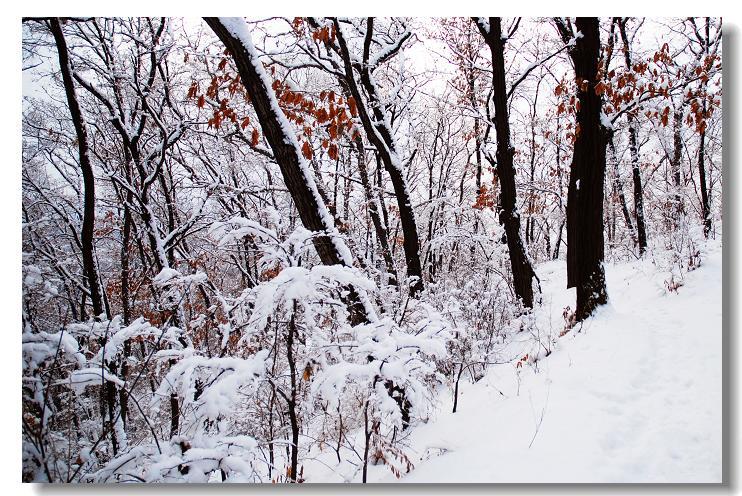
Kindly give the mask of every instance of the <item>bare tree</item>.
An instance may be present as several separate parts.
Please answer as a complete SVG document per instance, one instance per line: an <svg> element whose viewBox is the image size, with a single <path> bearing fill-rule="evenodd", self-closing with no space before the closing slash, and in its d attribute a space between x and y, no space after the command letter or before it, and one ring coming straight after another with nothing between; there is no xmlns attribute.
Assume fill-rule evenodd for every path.
<svg viewBox="0 0 742 496"><path fill-rule="evenodd" d="M627 117L629 137L629 146L631 158L632 170L634 205L636 220L637 239L640 257L646 251L647 245L646 223L645 223L643 194L638 143L637 137L638 133L637 127L635 121L635 116L633 112L627 112ZM624 60L628 71L632 70L631 46L627 35L626 26L629 18L619 18L617 22L623 45Z"/></svg>
<svg viewBox="0 0 742 496"><path fill-rule="evenodd" d="M422 266L420 260L420 246L418 230L407 183L404 173L404 166L398 152L389 117L386 113L381 98L380 92L374 78L373 71L378 65L394 56L412 34L406 31L371 59L371 47L374 36L374 18L369 16L366 20L366 27L363 45L363 54L360 62L353 62L343 28L337 18L333 19L339 53L342 61L346 84L358 107L358 112L368 139L375 147L392 182L398 206L404 239L403 243L407 268L407 274L410 279L410 295L415 296L423 289ZM360 83L356 80L355 71L359 73Z"/></svg>
<svg viewBox="0 0 742 496"><path fill-rule="evenodd" d="M511 143L507 93L505 79L504 51L508 36L503 34L500 17L490 17L488 22L477 18L477 25L490 49L492 60L492 79L495 114L494 120L497 139L496 164L497 174L500 184L500 208L499 219L505 229L513 278L513 285L517 296L527 308L533 307L533 280L536 276L530 261L526 253L520 232L520 215L516 209L515 169L513 163L514 149Z"/></svg>
<svg viewBox="0 0 742 496"><path fill-rule="evenodd" d="M91 162L86 124L79 103L73 80L73 70L70 64L67 45L59 18L52 18L49 22L50 28L55 40L68 105L76 133L79 152L79 161L83 176L84 191L83 220L81 234L81 248L87 288L88 287L93 308L94 318L99 319L104 312L103 301L94 250L95 200L95 180Z"/></svg>

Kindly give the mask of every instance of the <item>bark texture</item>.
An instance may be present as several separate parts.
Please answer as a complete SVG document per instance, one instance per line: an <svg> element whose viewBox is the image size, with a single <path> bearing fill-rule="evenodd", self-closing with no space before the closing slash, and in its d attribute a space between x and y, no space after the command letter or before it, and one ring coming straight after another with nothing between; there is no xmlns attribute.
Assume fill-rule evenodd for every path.
<svg viewBox="0 0 742 496"><path fill-rule="evenodd" d="M505 230L513 278L513 284L516 295L526 307L531 308L533 304L533 280L535 274L524 247L520 232L520 217L516 204L515 170L513 161L514 149L511 144L505 73L504 51L506 40L502 36L501 17L490 17L488 30L478 24L491 53L492 66L493 99L495 111L494 118L497 142L496 155L496 168L500 186L500 202L499 219Z"/></svg>
<svg viewBox="0 0 742 496"><path fill-rule="evenodd" d="M577 37L574 48L569 52L574 64L577 87L577 94L580 106L576 116L577 128L568 194L567 215L567 287L576 287L576 302L575 317L578 322L590 316L597 307L608 302L603 264L604 254L604 222L603 213L604 183L606 160L607 131L601 122L602 100L595 90L598 79L598 67L600 52L599 22L596 17L576 19L575 28L583 36ZM565 32L564 26L557 23L563 36L570 40L574 34Z"/></svg>

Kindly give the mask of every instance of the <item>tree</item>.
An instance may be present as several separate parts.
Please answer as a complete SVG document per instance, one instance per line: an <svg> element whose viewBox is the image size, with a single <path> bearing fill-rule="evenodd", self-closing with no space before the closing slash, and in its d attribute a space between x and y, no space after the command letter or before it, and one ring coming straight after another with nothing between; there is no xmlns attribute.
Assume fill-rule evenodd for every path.
<svg viewBox="0 0 742 496"><path fill-rule="evenodd" d="M93 308L94 318L99 320L104 311L102 297L94 250L95 202L95 180L89 153L88 135L85 120L81 111L73 79L73 70L70 64L67 45L59 18L53 18L48 22L56 44L60 68L64 85L66 98L76 133L79 152L79 163L83 174L84 192L84 212L81 235L81 247L85 276Z"/></svg>
<svg viewBox="0 0 742 496"><path fill-rule="evenodd" d="M635 121L635 114L632 112L627 112L626 116L628 121L629 141L629 146L631 157L634 201L634 205L636 220L637 239L640 256L643 255L647 247L647 240L642 183L639 159L639 150L637 137L638 133ZM628 18L618 18L618 24L619 30L623 45L624 61L628 71L632 70L632 66L631 49L626 29Z"/></svg>
<svg viewBox="0 0 742 496"><path fill-rule="evenodd" d="M242 83L249 94L266 138L281 169L284 179L304 225L308 229L317 233L313 239L313 243L322 262L327 265L339 265L352 266L352 255L338 233L335 223L319 193L317 186L299 145L294 135L290 130L291 126L279 106L275 96L271 91L271 83L253 47L249 31L243 19L237 18L205 18L205 20L229 51L237 65ZM375 312L366 299L352 290L350 306L357 322L375 320Z"/></svg>
<svg viewBox="0 0 742 496"><path fill-rule="evenodd" d="M606 149L609 131L606 127L602 106L602 98L596 88L600 81L599 68L600 44L599 22L597 18L583 18L577 17L573 31L571 21L556 17L555 23L564 42L574 46L569 52L574 67L579 105L576 116L574 151L570 175L567 208L567 287L576 287L576 302L575 317L577 321L582 321L591 315L598 306L606 303L608 298L603 265L604 247L603 191L606 161Z"/></svg>
<svg viewBox="0 0 742 496"><path fill-rule="evenodd" d="M516 205L515 169L513 163L514 149L511 143L507 93L505 79L504 51L508 36L503 36L500 17L490 17L488 22L477 19L477 25L490 49L492 60L492 81L495 116L494 121L497 139L496 163L497 173L500 184L500 208L499 219L505 229L513 278L513 285L517 296L527 308L533 308L533 280L536 276L524 247L520 232L520 217Z"/></svg>
<svg viewBox="0 0 742 496"><path fill-rule="evenodd" d="M390 120L384 109L379 89L374 78L373 71L378 65L396 54L411 34L406 28L403 33L371 58L371 49L374 33L374 18L370 17L366 19L366 27L363 44L363 54L359 64L353 62L343 28L336 17L332 21L347 86L356 103L359 115L368 139L375 147L391 180L397 200L404 239L403 244L407 269L407 274L410 279L410 296L417 296L424 287L420 257L420 241L415 216L405 175L405 167L401 160L394 138ZM359 88L354 71L359 73L361 83ZM363 87L364 95L360 92Z"/></svg>
<svg viewBox="0 0 742 496"><path fill-rule="evenodd" d="M704 234L707 238L711 231L712 224L709 195L706 174L705 158L707 118L710 114L709 98L713 102L713 95L708 94L709 71L713 65L716 58L719 43L721 39L721 30L718 26L715 33L712 37L711 24L711 18L706 17L700 32L694 18L689 18L688 21L692 28L700 48L694 50L698 63L697 71L701 76L701 82L699 92L700 108L696 102L696 124L700 138L698 153L698 168L702 208L702 218L704 226Z"/></svg>

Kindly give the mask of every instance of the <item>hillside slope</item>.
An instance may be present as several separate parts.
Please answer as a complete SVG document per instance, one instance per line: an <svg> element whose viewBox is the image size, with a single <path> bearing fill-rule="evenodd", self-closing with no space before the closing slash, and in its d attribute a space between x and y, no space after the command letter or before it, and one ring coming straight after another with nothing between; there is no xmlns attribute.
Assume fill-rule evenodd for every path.
<svg viewBox="0 0 742 496"><path fill-rule="evenodd" d="M402 477L401 482L721 482L722 447L722 256L720 242L707 247L702 266L687 275L678 292L667 292L653 265L648 261L606 267L610 303L580 327L563 336L550 356L518 369L512 363L495 366L477 384L464 383L457 414L450 413L450 398L442 398L437 417L411 432L409 454L416 468ZM544 290L544 305L536 313L542 329L552 326L558 334L562 323L562 308L574 302L574 290L564 290L564 263L552 262L538 268ZM370 482L398 482L385 466L370 467Z"/></svg>

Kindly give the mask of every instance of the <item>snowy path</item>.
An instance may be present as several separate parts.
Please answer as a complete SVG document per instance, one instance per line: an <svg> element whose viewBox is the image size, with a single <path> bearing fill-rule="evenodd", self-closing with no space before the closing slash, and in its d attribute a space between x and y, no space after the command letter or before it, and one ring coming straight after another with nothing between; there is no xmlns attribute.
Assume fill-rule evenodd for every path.
<svg viewBox="0 0 742 496"><path fill-rule="evenodd" d="M478 384L464 384L457 414L450 414L450 398L443 398L437 418L415 429L410 438L415 469L401 479L408 482L721 482L722 279L721 246L710 246L702 267L690 273L677 294L666 294L650 262L606 267L610 303L580 329L560 338L558 347L549 357L539 361L537 374L529 366L520 370L520 387L516 368L511 364L496 367ZM546 302L538 318L548 329L550 318L556 332L560 331L562 307L574 301L573 291L564 290L564 266L560 262L539 266ZM386 467L370 467L369 481L397 482Z"/></svg>

